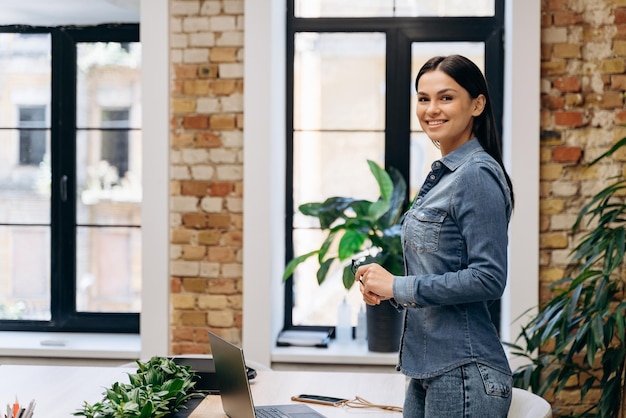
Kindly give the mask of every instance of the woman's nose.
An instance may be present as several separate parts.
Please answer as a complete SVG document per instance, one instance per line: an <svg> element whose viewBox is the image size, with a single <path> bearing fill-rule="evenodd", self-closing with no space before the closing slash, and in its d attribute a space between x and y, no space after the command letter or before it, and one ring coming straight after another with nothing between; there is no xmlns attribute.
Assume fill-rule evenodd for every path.
<svg viewBox="0 0 626 418"><path fill-rule="evenodd" d="M436 101L430 101L427 109L427 113L430 114L434 114L438 113L439 109L438 105L437 105Z"/></svg>

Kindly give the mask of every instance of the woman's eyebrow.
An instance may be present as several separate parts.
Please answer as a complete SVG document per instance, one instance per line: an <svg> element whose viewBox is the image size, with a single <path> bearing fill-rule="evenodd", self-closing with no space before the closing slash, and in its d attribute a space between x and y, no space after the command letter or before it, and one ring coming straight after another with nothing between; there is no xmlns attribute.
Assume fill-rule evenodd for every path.
<svg viewBox="0 0 626 418"><path fill-rule="evenodd" d="M450 92L457 92L457 90L453 88L445 88L436 92L437 95L444 94ZM417 94L420 95L424 95L428 96L428 93L427 93L423 91L417 91Z"/></svg>

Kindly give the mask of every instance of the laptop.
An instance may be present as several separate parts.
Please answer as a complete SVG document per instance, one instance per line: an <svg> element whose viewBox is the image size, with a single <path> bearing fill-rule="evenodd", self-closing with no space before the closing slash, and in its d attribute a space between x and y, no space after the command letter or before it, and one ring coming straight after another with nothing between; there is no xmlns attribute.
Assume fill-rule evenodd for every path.
<svg viewBox="0 0 626 418"><path fill-rule="evenodd" d="M216 375L224 411L230 418L263 418L268 417L291 418L323 418L325 417L305 404L290 404L280 405L254 406L248 378L246 372L245 359L241 348L223 339L217 335L209 331L209 340L215 366Z"/></svg>

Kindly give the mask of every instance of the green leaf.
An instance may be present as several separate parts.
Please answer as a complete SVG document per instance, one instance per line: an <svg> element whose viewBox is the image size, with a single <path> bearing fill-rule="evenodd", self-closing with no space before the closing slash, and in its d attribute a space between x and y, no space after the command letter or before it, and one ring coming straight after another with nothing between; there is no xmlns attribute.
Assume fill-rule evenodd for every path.
<svg viewBox="0 0 626 418"><path fill-rule="evenodd" d="M320 267L316 275L317 277L318 284L322 284L325 279L331 265L334 260L334 258L330 258L321 263Z"/></svg>
<svg viewBox="0 0 626 418"><path fill-rule="evenodd" d="M367 237L366 235L358 231L354 230L349 230L344 233L339 243L338 252L338 257L341 262L348 259L358 252L362 251L362 247Z"/></svg>
<svg viewBox="0 0 626 418"><path fill-rule="evenodd" d="M355 277L351 270L350 266L346 266L343 270L342 279L343 284L345 289L349 290L353 285L355 281Z"/></svg>
<svg viewBox="0 0 626 418"><path fill-rule="evenodd" d="M389 201L391 197L393 189L393 183L388 173L376 163L371 160L367 161L371 172L374 176L378 184L382 200Z"/></svg>

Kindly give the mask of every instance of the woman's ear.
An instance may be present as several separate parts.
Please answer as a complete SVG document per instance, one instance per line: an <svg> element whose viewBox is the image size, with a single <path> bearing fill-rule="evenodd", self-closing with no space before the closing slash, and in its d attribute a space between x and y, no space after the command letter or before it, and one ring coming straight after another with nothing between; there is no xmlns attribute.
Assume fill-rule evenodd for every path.
<svg viewBox="0 0 626 418"><path fill-rule="evenodd" d="M479 96L474 99L473 98L472 109L472 116L476 117L480 115L481 115L484 110L486 103L486 97L482 94L479 95Z"/></svg>

